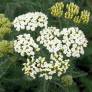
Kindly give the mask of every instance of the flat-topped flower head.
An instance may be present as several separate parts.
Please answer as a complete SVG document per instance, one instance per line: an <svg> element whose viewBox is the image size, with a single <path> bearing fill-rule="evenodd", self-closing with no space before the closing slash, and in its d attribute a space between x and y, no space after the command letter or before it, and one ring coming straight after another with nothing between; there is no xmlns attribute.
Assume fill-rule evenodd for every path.
<svg viewBox="0 0 92 92"><path fill-rule="evenodd" d="M45 47L46 47L46 48L50 53L54 53L60 50L62 46L62 44L61 40L58 39L58 38L60 35L60 30L55 27L49 27L47 28L46 28L41 31L40 30L40 35L37 39L37 41Z"/></svg>
<svg viewBox="0 0 92 92"><path fill-rule="evenodd" d="M63 12L64 6L63 2L58 2L50 8L51 14L56 17L59 17L63 15Z"/></svg>
<svg viewBox="0 0 92 92"><path fill-rule="evenodd" d="M59 78L63 73L67 72L66 71L69 67L69 60L63 60L62 56L59 52L59 56L57 53L58 58L54 56L56 55L52 54L51 55L51 59L50 57L51 61L47 62L45 59L45 57L40 57L40 56L36 59L35 60L33 56L32 59L32 60L27 59L27 63L24 63L23 66L24 66L22 70L24 71L24 74L29 76L33 78L34 79L35 79L37 74L39 73L39 77L43 77L47 80L51 80L54 74L57 74Z"/></svg>
<svg viewBox="0 0 92 92"><path fill-rule="evenodd" d="M25 34L21 35L18 35L16 40L14 42L14 48L15 52L21 53L19 54L22 56L26 56L24 55L31 56L35 55L35 51L39 51L40 50L38 45L37 45L33 39L30 35L31 34Z"/></svg>
<svg viewBox="0 0 92 92"><path fill-rule="evenodd" d="M75 4L71 2L70 3L66 5L67 12L69 12L75 15L79 13L79 6L78 6Z"/></svg>
<svg viewBox="0 0 92 92"><path fill-rule="evenodd" d="M2 56L6 55L10 53L13 53L13 42L11 41L4 40L0 41L0 57L4 57Z"/></svg>
<svg viewBox="0 0 92 92"><path fill-rule="evenodd" d="M4 38L5 35L10 33L11 31L11 23L9 19L5 17L5 15L4 14L0 14L0 37L1 39Z"/></svg>
<svg viewBox="0 0 92 92"><path fill-rule="evenodd" d="M82 11L81 12L80 19L82 23L87 24L89 21L90 16L90 12L88 10L84 10Z"/></svg>
<svg viewBox="0 0 92 92"><path fill-rule="evenodd" d="M24 30L28 30L35 31L37 27L42 27L40 28L45 27L47 27L48 21L47 20L48 18L44 13L40 12L30 12L25 14L24 14L17 17L15 19L13 22L13 24L16 29L16 31Z"/></svg>
<svg viewBox="0 0 92 92"><path fill-rule="evenodd" d="M66 19L71 19L76 15L79 13L79 7L75 4L71 2L70 3L66 5L66 9L65 16Z"/></svg>
<svg viewBox="0 0 92 92"><path fill-rule="evenodd" d="M62 45L63 51L63 53L66 54L67 57L72 57L70 56L76 57L80 57L81 54L84 54L84 47L87 47L87 43L88 43L87 39L86 39L84 34L80 29L79 31L78 27L71 27L69 28L63 28L62 32L61 30L62 41L63 47Z"/></svg>

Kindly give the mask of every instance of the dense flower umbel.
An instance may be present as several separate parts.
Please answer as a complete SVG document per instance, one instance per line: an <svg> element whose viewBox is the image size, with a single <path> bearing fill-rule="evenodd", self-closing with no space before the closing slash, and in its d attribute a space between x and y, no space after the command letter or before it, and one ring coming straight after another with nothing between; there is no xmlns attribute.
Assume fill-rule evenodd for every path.
<svg viewBox="0 0 92 92"><path fill-rule="evenodd" d="M63 2L58 2L50 8L51 12L52 15L58 17L62 16L63 14L64 5Z"/></svg>
<svg viewBox="0 0 92 92"><path fill-rule="evenodd" d="M90 12L86 11L88 10L83 10L82 12L81 10L81 15L80 16L81 22L86 23L88 23L89 22Z"/></svg>
<svg viewBox="0 0 92 92"><path fill-rule="evenodd" d="M71 20L75 23L78 24L87 24L89 21L90 16L90 12L87 10L85 10L81 11L78 5L77 5L72 2L66 4L62 2L56 2L58 3L54 3L56 4L54 5L50 8L51 14L52 15L56 17L60 17Z"/></svg>
<svg viewBox="0 0 92 92"><path fill-rule="evenodd" d="M63 45L62 47L63 49L63 53L66 54L67 57L73 56L74 57L80 57L80 54L84 54L84 47L87 47L87 43L88 43L87 39L86 39L84 34L80 29L79 31L78 27L73 27L69 28L63 28L63 30L61 32L62 41Z"/></svg>
<svg viewBox="0 0 92 92"><path fill-rule="evenodd" d="M11 41L4 40L0 41L0 57L4 57L2 56L6 55L10 53L13 53L13 42Z"/></svg>
<svg viewBox="0 0 92 92"><path fill-rule="evenodd" d="M80 23L87 24L89 21L90 16L90 12L86 10L85 10L81 11L81 12L80 16L75 16L73 20L75 23L80 24Z"/></svg>
<svg viewBox="0 0 92 92"><path fill-rule="evenodd" d="M70 3L66 5L66 9L67 11L65 13L65 18L67 19L71 19L76 15L79 13L79 8L76 4L72 3Z"/></svg>
<svg viewBox="0 0 92 92"><path fill-rule="evenodd" d="M5 17L5 15L4 14L0 14L0 38L2 38L7 34L11 32L11 23L9 19Z"/></svg>
<svg viewBox="0 0 92 92"><path fill-rule="evenodd" d="M29 12L29 13L21 15L15 18L15 19L13 23L13 24L17 31L23 30L27 30L36 31L34 30L38 27L42 27L40 28L44 27L47 27L47 23L48 23L47 19L48 19L46 15L41 12Z"/></svg>
<svg viewBox="0 0 92 92"><path fill-rule="evenodd" d="M27 63L22 64L24 65L24 66L22 70L23 70L25 74L33 78L36 78L36 76L39 72L39 77L45 77L46 80L51 79L52 79L53 74L58 74L58 76L61 76L63 72L64 73L65 73L69 66L69 60L63 60L63 57L61 53L60 53L56 55L52 54L50 59L52 60L48 63L45 59L45 57L40 57L36 59L34 59L34 56L31 61L28 59L27 58Z"/></svg>
<svg viewBox="0 0 92 92"><path fill-rule="evenodd" d="M39 51L39 47L38 46L30 35L31 34L26 34L26 33L22 35L18 35L17 38L18 39L14 41L14 48L16 52L20 53L21 56L25 56L26 55L30 56L33 55L31 56L35 55L35 51Z"/></svg>
<svg viewBox="0 0 92 92"><path fill-rule="evenodd" d="M46 28L41 31L40 30L40 35L37 39L38 43L39 41L41 45L42 43L44 47L45 46L48 51L49 49L49 52L53 53L54 51L54 53L60 50L62 46L62 41L57 38L60 36L60 30L55 27L49 27L47 28Z"/></svg>

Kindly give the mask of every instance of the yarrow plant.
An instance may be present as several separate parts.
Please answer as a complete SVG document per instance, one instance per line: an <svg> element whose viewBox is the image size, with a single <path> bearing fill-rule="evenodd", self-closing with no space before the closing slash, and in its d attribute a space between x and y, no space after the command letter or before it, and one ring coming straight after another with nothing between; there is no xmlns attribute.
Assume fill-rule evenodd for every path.
<svg viewBox="0 0 92 92"><path fill-rule="evenodd" d="M63 29L50 25L52 26L48 26L48 22L49 23L47 15L41 12L30 12L25 14L17 16L13 22L14 27L19 34L20 35L17 35L15 40L14 41L14 48L15 52L19 53L22 57L26 58L26 62L23 63L23 67L22 69L25 75L26 75L34 79L37 77L43 77L47 80L50 80L55 76L61 77L63 74L67 73L67 71L71 65L70 62L71 62L71 58L78 58L82 55L84 54L84 48L87 47L88 42L83 32L78 27L72 26L68 28L61 28ZM78 14L80 13L80 9L76 4L72 3L65 4L62 2L60 3L58 2L50 8L51 14L56 17L60 17L64 16L65 19L70 19L79 24L80 23L88 23L89 19L90 13L86 10L81 11L80 17ZM22 34L21 33L17 31L21 31L24 30ZM69 76L67 77L71 78L73 77ZM64 11L65 10L67 11ZM87 16L84 16L85 15Z"/></svg>
<svg viewBox="0 0 92 92"><path fill-rule="evenodd" d="M46 27L41 30L40 31L38 37L35 39L33 38L31 34L26 34L26 33L18 35L16 40L14 42L14 46L15 52L19 53L22 57L23 56L27 55L28 56L27 61L27 62L23 64L24 68L23 66L24 75L25 74L33 78L33 79L36 78L37 75L39 75L39 77L45 77L46 80L51 79L56 73L59 77L60 76L64 73L66 73L67 69L69 68L70 64L69 65L70 60L65 58L65 60L63 54L65 54L67 58L68 57L80 57L80 54L84 54L84 50L83 48L87 46L87 42L88 42L83 33L83 32L76 27L64 28L61 30L55 27ZM45 47L47 52L48 50L49 54L49 58L46 57L43 57L42 49L41 47L42 45L44 49ZM36 28L33 32L38 31ZM14 22L16 19L15 17L15 19ZM31 26L30 29L31 31ZM44 55L45 56L45 52ZM35 16L34 17L35 19ZM17 26L16 27L17 29Z"/></svg>
<svg viewBox="0 0 92 92"><path fill-rule="evenodd" d="M77 88L79 89L76 84L77 77L81 80L77 80L83 82L82 78L79 77L84 76L85 76L84 80L85 79L87 74L81 67L83 63L84 62L85 64L85 59L90 59L90 57L86 58L86 56L88 56L92 54L90 50L91 44L92 43L88 43L88 40L90 38L89 33L91 32L84 32L90 27L91 23L90 18L90 14L89 10L84 9L80 7L75 3L71 2L68 1L70 0L65 0L62 2L56 2L53 6L49 6L57 0L51 1L47 0L45 3L40 0L41 1L35 0L36 2L33 0L30 0L26 2L25 1L21 3L21 1L17 0L20 3L16 2L16 4L12 3L10 5L14 4L14 6L11 17L8 13L7 18L5 15L7 12L4 14L0 14L0 79L1 77L0 86L0 92L2 91L3 92L7 90L10 92L10 91L14 92L16 90L20 92L26 92L30 90L33 92L39 91L37 92L68 92L68 89L70 92L74 92L74 90L79 91ZM16 12L16 9L23 9L24 10L25 7L25 11L22 11L22 13L28 11L30 7L32 12L24 13L26 14L21 14L20 10ZM8 83L12 83L11 82L15 85L10 87L6 87ZM11 88L16 86L20 86L20 88L12 90L11 89ZM15 86L17 80L19 84ZM16 16L14 20L12 22L13 17ZM87 33L88 39L87 38L85 34L86 33ZM24 6L22 7L18 7L22 5ZM14 0L15 3L16 0ZM8 19L11 18L11 20ZM32 1L33 3L30 2ZM46 2L46 7L45 5ZM9 5L8 7L9 10ZM47 4L48 1L48 5Z"/></svg>

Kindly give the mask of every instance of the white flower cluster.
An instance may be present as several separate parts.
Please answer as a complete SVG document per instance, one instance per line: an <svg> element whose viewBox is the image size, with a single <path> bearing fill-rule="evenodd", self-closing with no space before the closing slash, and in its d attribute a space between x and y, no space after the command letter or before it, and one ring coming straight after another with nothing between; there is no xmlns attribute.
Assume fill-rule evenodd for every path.
<svg viewBox="0 0 92 92"><path fill-rule="evenodd" d="M35 51L39 51L40 50L38 45L37 45L33 39L30 35L31 34L22 34L24 35L19 35L17 36L17 40L14 41L14 50L19 53L20 53L21 56L27 55L29 56L33 55L31 56L35 55Z"/></svg>
<svg viewBox="0 0 92 92"><path fill-rule="evenodd" d="M84 33L80 30L79 31L78 27L63 28L61 31L55 27L49 27L47 28L46 28L41 31L40 30L40 35L37 39L37 41L45 47L46 47L47 50L51 53L55 53L61 50L62 50L62 54L63 53L68 57L72 57L70 56L74 57L78 57L76 58L80 57L81 54L84 54L84 47L86 47L88 42L86 38L85 37Z"/></svg>
<svg viewBox="0 0 92 92"><path fill-rule="evenodd" d="M48 63L45 59L45 58L40 57L37 59L32 58L31 62L28 58L27 61L28 62L23 64L24 66L22 70L23 70L25 74L33 78L34 79L35 79L37 74L40 73L39 77L45 77L46 80L52 79L52 76L57 73L59 77L60 75L61 77L62 73L65 73L69 66L69 60L63 60L63 57L61 53L59 54L55 54L57 55L52 54L50 59L52 60Z"/></svg>
<svg viewBox="0 0 92 92"><path fill-rule="evenodd" d="M69 59L64 60L63 56L61 52L56 53L52 54L51 53L50 59L52 60L49 62L53 62L53 68L52 73L53 75L55 71L58 75L59 76L60 76L64 73L66 73L66 71L69 67L70 66L69 61Z"/></svg>
<svg viewBox="0 0 92 92"><path fill-rule="evenodd" d="M64 54L68 57L80 57L81 54L84 54L84 47L87 47L87 43L88 43L87 39L85 37L84 33L76 27L64 28L61 31L55 27L47 27L48 22L47 19L48 19L46 15L40 12L32 12L16 17L13 23L17 31L23 30L27 30L36 31L34 30L38 27L44 28L40 31L40 35L36 38L38 39L35 38L35 40L32 38L30 34L26 34L18 35L16 40L14 42L14 50L20 54L21 56L25 56L26 55L31 57L31 61L30 59L27 59L27 62L22 65L24 66L22 70L23 70L25 74L35 79L37 74L40 76L38 77L45 77L46 80L52 79L52 76L55 74L57 74L57 76L61 76L64 72L65 73L68 68L70 64L69 65L69 60L64 60L63 55ZM50 56L49 61L40 55L38 58L35 55L37 51L41 50L36 42L43 45L49 52ZM40 51L39 53L41 54Z"/></svg>
<svg viewBox="0 0 92 92"><path fill-rule="evenodd" d="M62 41L57 38L60 36L60 30L55 27L49 27L47 28L46 28L41 31L40 30L40 35L37 39L38 42L40 42L40 44L44 44L42 45L48 49L46 50L50 50L48 51L52 53L54 52L55 53L61 49L62 45Z"/></svg>
<svg viewBox="0 0 92 92"><path fill-rule="evenodd" d="M61 32L62 42L63 46L62 47L64 55L65 53L67 57L73 56L74 57L80 57L80 54L84 54L84 47L87 47L87 43L88 43L87 39L86 39L84 34L80 29L79 31L78 27L72 27L68 28L63 28L63 30Z"/></svg>
<svg viewBox="0 0 92 92"><path fill-rule="evenodd" d="M47 27L48 22L47 19L48 19L46 15L41 12L30 12L25 14L24 14L17 17L15 19L13 22L13 24L17 31L23 30L27 30L36 31L34 30L38 27L42 27L40 28L45 27Z"/></svg>

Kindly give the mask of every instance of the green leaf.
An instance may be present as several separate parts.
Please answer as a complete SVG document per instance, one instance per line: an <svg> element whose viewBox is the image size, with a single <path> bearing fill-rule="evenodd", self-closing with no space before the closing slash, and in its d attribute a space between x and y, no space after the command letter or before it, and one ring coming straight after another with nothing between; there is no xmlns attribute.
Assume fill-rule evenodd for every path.
<svg viewBox="0 0 92 92"><path fill-rule="evenodd" d="M11 62L9 61L4 61L0 63L0 78L2 78L5 73L6 73L8 69L11 64Z"/></svg>
<svg viewBox="0 0 92 92"><path fill-rule="evenodd" d="M91 79L87 77L81 77L80 80L82 82L85 87L85 92L92 92L92 79Z"/></svg>
<svg viewBox="0 0 92 92"><path fill-rule="evenodd" d="M80 92L76 84L74 83L73 85L68 87L69 88L65 88L67 89L66 92Z"/></svg>

